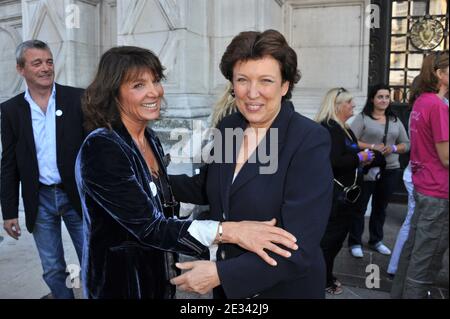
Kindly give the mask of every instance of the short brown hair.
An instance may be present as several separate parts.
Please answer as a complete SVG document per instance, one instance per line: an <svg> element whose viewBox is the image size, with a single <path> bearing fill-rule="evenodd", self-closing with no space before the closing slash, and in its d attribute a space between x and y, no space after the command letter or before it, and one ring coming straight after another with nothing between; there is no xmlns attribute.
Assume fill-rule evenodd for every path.
<svg viewBox="0 0 450 319"><path fill-rule="evenodd" d="M120 114L118 104L119 89L122 84L130 81L138 77L143 72L150 71L157 81L164 79L163 68L158 58L153 52L147 49L131 46L113 47L102 55L94 81L89 85L85 92L82 103L82 107L84 115L84 127L88 132L100 127L105 127L111 129L117 126L120 120Z"/></svg>
<svg viewBox="0 0 450 319"><path fill-rule="evenodd" d="M289 81L289 88L282 100L292 98L292 90L294 86L301 78L300 72L297 68L297 54L288 44L286 40L282 34L275 30L267 30L263 32L252 31L242 32L232 39L221 59L220 68L223 75L231 82L233 78L233 69L236 63L240 61L256 60L268 56L272 57L279 62L281 74L283 81Z"/></svg>

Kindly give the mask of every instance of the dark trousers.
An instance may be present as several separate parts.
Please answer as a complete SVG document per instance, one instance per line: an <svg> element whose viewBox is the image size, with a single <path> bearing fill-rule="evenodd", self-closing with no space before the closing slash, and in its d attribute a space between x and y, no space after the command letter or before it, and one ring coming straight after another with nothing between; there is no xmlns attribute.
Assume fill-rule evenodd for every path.
<svg viewBox="0 0 450 319"><path fill-rule="evenodd" d="M329 219L325 233L321 241L321 245L326 265L326 286L328 287L333 284L333 270L335 258L341 249L349 231L356 214L361 214L361 200L354 204L342 203L344 202L338 200L336 195L337 189L335 189L331 213Z"/></svg>
<svg viewBox="0 0 450 319"><path fill-rule="evenodd" d="M372 197L372 206L369 224L369 245L374 245L383 240L384 235L383 230L386 214L386 209L392 193L394 192L395 184L398 181L400 170L395 169L391 170L388 169L383 171L380 179L375 182L364 182L361 206L362 213L356 214L353 220L349 235L348 246L362 245L362 235L364 231L364 214L371 195Z"/></svg>
<svg viewBox="0 0 450 319"><path fill-rule="evenodd" d="M411 226L408 238L403 248L401 253L398 267L392 287L391 296L394 299L402 298L407 299L423 299L428 298L428 292L434 283L442 265L442 260L445 253L449 246L449 200L431 197L414 191L416 205L414 213L411 220Z"/></svg>

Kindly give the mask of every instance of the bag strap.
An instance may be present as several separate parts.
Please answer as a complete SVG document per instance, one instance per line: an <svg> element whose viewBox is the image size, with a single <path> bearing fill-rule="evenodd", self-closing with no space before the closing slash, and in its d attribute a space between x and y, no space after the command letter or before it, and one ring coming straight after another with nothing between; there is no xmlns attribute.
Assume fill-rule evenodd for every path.
<svg viewBox="0 0 450 319"><path fill-rule="evenodd" d="M386 146L387 137L389 124L389 116L385 115L386 117L385 129L383 138L382 143Z"/></svg>
<svg viewBox="0 0 450 319"><path fill-rule="evenodd" d="M353 184L348 187L351 187L353 186L356 185L358 174L358 168L356 168L355 173L355 178ZM345 186L340 182L336 179L334 177L334 182L335 182L344 189L345 189Z"/></svg>

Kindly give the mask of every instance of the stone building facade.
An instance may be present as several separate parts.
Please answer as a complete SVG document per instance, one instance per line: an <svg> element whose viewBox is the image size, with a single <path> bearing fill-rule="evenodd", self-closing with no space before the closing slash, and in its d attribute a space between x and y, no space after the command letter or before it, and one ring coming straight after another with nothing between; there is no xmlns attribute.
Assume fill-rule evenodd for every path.
<svg viewBox="0 0 450 319"><path fill-rule="evenodd" d="M225 81L218 67L221 56L233 36L244 30L264 30L270 28L281 30L298 54L302 78L293 93L293 102L299 112L309 117L313 117L325 92L332 87L344 87L353 92L358 109L362 107L366 95L369 72L370 11L370 0L0 0L0 84L0 102L8 99L24 89L24 83L15 70L15 47L22 41L35 38L48 42L54 54L57 82L85 88L92 80L100 55L109 48L118 45L134 45L149 48L158 55L166 68L167 80L164 84L167 104L163 119L156 126L165 143L172 143L168 140L169 132L175 127L190 127L193 119L205 119L210 113L215 100L225 87Z"/></svg>

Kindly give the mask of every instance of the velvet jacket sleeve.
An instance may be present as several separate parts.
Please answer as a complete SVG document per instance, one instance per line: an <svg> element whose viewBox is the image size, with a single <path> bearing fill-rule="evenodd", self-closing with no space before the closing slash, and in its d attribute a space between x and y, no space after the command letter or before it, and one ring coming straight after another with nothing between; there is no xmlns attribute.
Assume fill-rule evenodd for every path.
<svg viewBox="0 0 450 319"><path fill-rule="evenodd" d="M6 104L1 104L1 136L2 146L1 169L1 182L0 189L1 205L3 217L4 220L18 218L19 191L19 175L16 158L16 141L17 137L14 134L12 124L8 116Z"/></svg>
<svg viewBox="0 0 450 319"><path fill-rule="evenodd" d="M292 256L288 258L269 253L277 262L277 267L270 266L255 254L247 252L237 257L216 262L221 284L228 298L245 298L261 292L281 282L286 281L308 275L311 265L317 260L320 249L320 242L326 227L331 207L332 197L333 177L329 158L330 148L330 140L329 135L323 127L316 126L304 139L295 152L291 160L286 177L283 204L281 208L282 227L297 237L299 249L292 252Z"/></svg>
<svg viewBox="0 0 450 319"><path fill-rule="evenodd" d="M147 182L138 158L132 152L126 144L120 142L108 135L90 135L81 149L79 157L80 163L79 181L82 199L86 202L88 197L99 206L142 244L163 250L176 252L191 255L207 254L207 248L201 244L186 231L192 222L178 220L171 218L166 219L157 204L157 197L151 197L149 190L145 190L143 186Z"/></svg>

